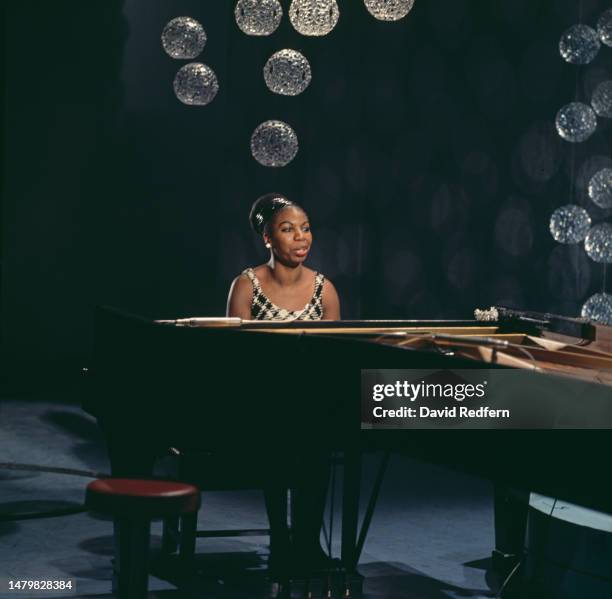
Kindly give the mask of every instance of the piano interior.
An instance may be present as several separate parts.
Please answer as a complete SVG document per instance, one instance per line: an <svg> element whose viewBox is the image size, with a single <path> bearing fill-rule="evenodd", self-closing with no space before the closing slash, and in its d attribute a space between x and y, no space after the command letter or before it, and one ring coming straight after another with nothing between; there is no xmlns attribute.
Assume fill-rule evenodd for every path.
<svg viewBox="0 0 612 599"><path fill-rule="evenodd" d="M310 323L263 323L256 321L246 321L238 322L234 319L185 319L192 322L183 326L208 327L229 326L242 330L273 334L312 335L337 336L362 340L377 344L428 352L439 352L451 357L460 357L483 363L548 373L601 383L607 385L612 384L612 349L608 337L608 327L597 325L587 325L588 338L556 332L554 328L542 327L536 331L531 324L522 327L520 322L513 322L509 332L507 324L483 324L478 322L457 324L437 322L408 324L404 321L393 322L385 321L365 321L349 323L343 322L314 324Z"/></svg>

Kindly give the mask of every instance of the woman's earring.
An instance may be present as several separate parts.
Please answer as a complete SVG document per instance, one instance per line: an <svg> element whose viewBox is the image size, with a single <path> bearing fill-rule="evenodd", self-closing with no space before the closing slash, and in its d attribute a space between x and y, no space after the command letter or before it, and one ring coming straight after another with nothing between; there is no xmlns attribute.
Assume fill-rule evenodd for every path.
<svg viewBox="0 0 612 599"><path fill-rule="evenodd" d="M266 241L265 246L267 249L271 249L271 245L268 241L267 243Z"/></svg>

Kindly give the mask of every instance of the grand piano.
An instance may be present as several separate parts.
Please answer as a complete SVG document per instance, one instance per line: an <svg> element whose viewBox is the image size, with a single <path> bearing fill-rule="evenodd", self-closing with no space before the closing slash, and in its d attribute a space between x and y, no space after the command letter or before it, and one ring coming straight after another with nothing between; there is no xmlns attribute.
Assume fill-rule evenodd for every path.
<svg viewBox="0 0 612 599"><path fill-rule="evenodd" d="M363 540L357 529L361 452L377 450L402 452L415 458L456 468L493 480L498 488L535 491L612 514L612 491L607 479L612 435L605 420L588 430L360 430L361 369L520 369L525 371L524 397L536 392L542 384L530 386L530 377L548 376L559 387L559 381L581 381L599 391L599 402L591 406L588 393L580 398L583 410L601 410L601 390L612 400L612 329L580 319L497 308L479 313L480 320L456 321L361 321L277 322L243 321L233 318L193 318L153 321L102 308L96 312L91 392L84 403L85 409L96 416L107 437L113 475L150 476L154 458L173 447L189 450L205 449L242 455L245 460L316 449L343 451L344 458L342 560L348 569L355 567ZM500 513L498 554L508 554L502 529L509 526ZM505 516L516 519L516 511Z"/></svg>

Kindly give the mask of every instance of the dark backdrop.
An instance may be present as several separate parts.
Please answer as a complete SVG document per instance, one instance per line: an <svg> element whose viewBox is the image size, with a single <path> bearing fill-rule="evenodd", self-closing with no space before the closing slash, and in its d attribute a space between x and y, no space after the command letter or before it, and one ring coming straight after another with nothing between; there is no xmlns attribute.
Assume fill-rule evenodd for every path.
<svg viewBox="0 0 612 599"><path fill-rule="evenodd" d="M14 0L6 3L3 130L2 331L5 362L85 361L90 343L93 305L108 304L135 313L157 317L224 314L228 286L237 272L266 259L262 244L248 229L247 214L252 201L261 194L276 190L305 205L313 221L315 244L309 265L322 270L338 286L345 318L469 318L474 308L496 304L576 315L587 296L601 288L602 268L589 262L582 247L556 245L547 230L551 210L572 200L587 205L585 188L590 174L610 161L610 123L600 118L597 132L585 143L571 145L558 139L553 123L557 109L576 98L588 101L594 85L610 75L612 48L603 47L593 64L581 68L564 63L557 52L560 33L581 19L592 26L607 3L597 0L417 0L409 17L396 23L381 23L369 16L360 0L339 0L341 15L336 29L325 38L303 38L288 22L288 0L280 28L269 38L246 37L233 22L233 1L157 0ZM183 62L170 59L161 49L160 32L167 21L178 15L191 15L203 23L209 38L200 60L215 69L221 86L217 98L207 107L185 107L173 96L172 79ZM249 138L256 125L270 118L286 120L297 132L301 149L292 164L280 169L263 168L250 157ZM302 50L312 64L313 82L301 96L290 98L270 94L263 81L262 66L273 51L286 47ZM609 216L588 207L596 220Z"/></svg>

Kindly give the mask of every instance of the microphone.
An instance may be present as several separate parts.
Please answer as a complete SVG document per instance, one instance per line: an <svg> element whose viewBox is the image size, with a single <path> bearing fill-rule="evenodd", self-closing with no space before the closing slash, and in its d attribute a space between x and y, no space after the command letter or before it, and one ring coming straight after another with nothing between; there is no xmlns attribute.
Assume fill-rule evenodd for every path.
<svg viewBox="0 0 612 599"><path fill-rule="evenodd" d="M161 324L185 327L239 327L243 322L241 318L235 317L193 317L191 318L187 318L167 320L155 320L155 324Z"/></svg>

